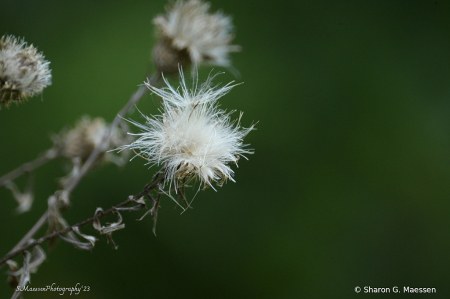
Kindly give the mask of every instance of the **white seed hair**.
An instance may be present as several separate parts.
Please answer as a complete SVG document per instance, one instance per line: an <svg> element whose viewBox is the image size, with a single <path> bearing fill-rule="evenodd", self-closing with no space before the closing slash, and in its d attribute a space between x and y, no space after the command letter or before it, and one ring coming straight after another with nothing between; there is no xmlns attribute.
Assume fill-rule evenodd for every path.
<svg viewBox="0 0 450 299"><path fill-rule="evenodd" d="M211 86L211 80L216 76L211 76L199 88L196 77L190 90L187 86L181 71L181 91L172 87L166 80L167 88L159 89L147 84L152 91L163 99L163 107L160 115L148 117L144 115L146 122L142 124L131 120L130 122L141 129L142 133L132 134L140 137L136 141L128 145L122 146L118 150L129 149L134 151L136 155L146 159L150 165L162 165L167 179L177 188L178 188L191 179L198 178L203 186L212 186L212 181L220 185L229 178L233 182L234 171L230 168L229 163L236 163L241 155L245 158L244 154L252 154L253 150L245 148L248 144L243 144L243 139L255 127L244 128L240 126L241 112L238 119L232 120L230 115L236 111L227 112L218 108L217 100L235 86L230 83L222 87Z"/></svg>
<svg viewBox="0 0 450 299"><path fill-rule="evenodd" d="M172 40L172 45L179 50L187 49L192 63L196 66L204 62L210 64L220 66L229 67L231 64L228 56L229 52L236 52L241 50L239 45L229 45L234 38L232 33L233 27L231 17L223 15L220 11L213 14L208 13L210 3L204 3L198 0L192 0L186 1L178 0L169 8L166 16L161 15L156 17L153 21L158 28L161 35L168 37Z"/></svg>
<svg viewBox="0 0 450 299"><path fill-rule="evenodd" d="M41 93L43 89L51 84L51 71L49 67L50 62L45 60L42 53L38 53L36 48L32 45L28 46L26 42L22 39L18 39L11 35L7 36L3 36L0 41L0 80L2 84L1 89L19 92L19 99Z"/></svg>
<svg viewBox="0 0 450 299"><path fill-rule="evenodd" d="M191 89L187 87L183 71L181 67L179 67L180 81L180 87L176 89L172 87L166 77L162 76L167 86L166 88L156 88L147 82L145 82L145 85L156 94L163 99L165 104L171 105L173 107L184 107L188 105L193 106L200 104L207 104L205 103L215 104L219 98L226 94L234 87L239 84L231 85L235 82L233 80L224 86L220 87L218 85L214 86L211 81L217 76L224 73L223 72L219 72L213 75L209 75L205 82L198 87L198 76L194 75L193 85Z"/></svg>

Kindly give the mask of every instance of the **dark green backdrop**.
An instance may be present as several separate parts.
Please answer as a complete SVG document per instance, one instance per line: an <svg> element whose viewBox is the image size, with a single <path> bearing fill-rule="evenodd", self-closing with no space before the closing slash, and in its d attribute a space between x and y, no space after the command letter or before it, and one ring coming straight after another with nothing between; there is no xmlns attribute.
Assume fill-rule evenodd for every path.
<svg viewBox="0 0 450 299"><path fill-rule="evenodd" d="M59 241L37 273L31 277L33 288L54 284L68 288L78 283L90 286L90 292L81 293L77 298L341 298L377 296L353 292L356 286L389 287L434 287L438 292L422 298L449 298L450 272L450 3L446 1L253 1L221 0L212 2L213 10L220 9L233 16L237 34L235 43L243 46L243 52L232 55L234 65L242 75L236 79L228 70L216 80L225 83L235 79L246 84L238 86L221 100L222 108L244 110L243 126L258 120L257 131L251 132L246 140L257 152L236 171L237 184L228 183L216 193L212 189L199 193L190 210L182 215L166 197L161 205L156 237L152 236L150 216L142 222L135 221L142 213L124 213L126 229L115 233L116 252L103 236L92 252L81 251ZM51 146L50 135L73 123L83 115L101 116L110 122L142 81L155 39L151 18L164 11L165 1L39 1L3 0L0 5L0 32L22 36L40 48L51 63L53 82L43 93L22 105L0 110L0 175L30 160ZM107 208L138 192L154 173L137 158L121 170L110 164L90 173L71 196L72 208L63 214L71 224L92 216L96 207ZM45 211L47 198L57 187L56 178L66 173L61 159L36 171L36 199L31 212L15 216L15 204L8 190L0 189L0 256L6 254ZM138 105L146 114L157 113L158 98L147 95ZM26 298L62 298L56 293L26 293ZM0 283L0 298L9 298L11 292L6 284ZM212 68L203 68L200 75L204 79ZM130 118L142 120L136 111ZM91 226L83 232L96 234Z"/></svg>

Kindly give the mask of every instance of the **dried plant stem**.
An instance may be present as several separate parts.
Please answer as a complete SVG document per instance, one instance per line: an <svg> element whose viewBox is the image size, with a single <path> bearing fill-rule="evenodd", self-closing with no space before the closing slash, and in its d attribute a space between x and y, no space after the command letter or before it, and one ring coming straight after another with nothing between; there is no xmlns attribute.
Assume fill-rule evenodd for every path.
<svg viewBox="0 0 450 299"><path fill-rule="evenodd" d="M96 160L99 154L105 150L108 145L113 132L118 126L123 118L129 111L149 90L145 85L141 85L137 91L132 96L128 102L118 114L110 125L107 131L103 137L102 142L96 147L82 167L79 173L63 191L68 195L72 192L91 167ZM15 252L25 244L46 222L48 218L48 211L46 211L36 223L20 241L10 252L7 256ZM2 182L3 178L7 178L6 182L17 177L19 175L23 173L19 172L19 169L30 169L27 165L32 163L33 169L37 168L43 164L39 158L32 162L25 164L19 168L1 178L0 182ZM147 80L150 85L156 85L162 76L158 73ZM38 159L41 164L37 164ZM0 267L4 262L2 258L3 263L0 263ZM13 172L16 176L12 176ZM18 172L18 175L14 173Z"/></svg>
<svg viewBox="0 0 450 299"><path fill-rule="evenodd" d="M28 232L14 247L10 252L10 253L15 251L21 248L28 240L32 238L47 221L48 215L48 211L46 211L40 218L36 223Z"/></svg>
<svg viewBox="0 0 450 299"><path fill-rule="evenodd" d="M41 244L49 240L54 238L68 233L73 231L74 227L82 227L88 224L93 223L95 219L99 219L107 216L115 212L119 208L124 207L146 195L155 188L159 188L160 184L165 180L164 174L158 173L152 181L144 187L144 189L138 194L134 196L130 196L127 200L103 212L99 213L94 217L89 218L74 225L65 228L61 230L47 235L24 246L19 249L13 250L0 260L0 268L8 260L33 247ZM137 210L144 208L146 206L143 203L139 209L132 209Z"/></svg>
<svg viewBox="0 0 450 299"><path fill-rule="evenodd" d="M6 174L0 178L0 187L7 185L9 181L10 182L24 174L32 171L36 169L59 156L59 154L56 148L51 148L41 154L34 160L30 162L26 163L14 170Z"/></svg>

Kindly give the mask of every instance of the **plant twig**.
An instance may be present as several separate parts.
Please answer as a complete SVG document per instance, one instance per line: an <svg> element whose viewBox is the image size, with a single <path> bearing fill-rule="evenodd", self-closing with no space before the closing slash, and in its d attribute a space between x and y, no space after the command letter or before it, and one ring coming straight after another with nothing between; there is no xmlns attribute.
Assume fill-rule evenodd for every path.
<svg viewBox="0 0 450 299"><path fill-rule="evenodd" d="M28 173L52 160L53 159L59 156L58 152L56 148L51 148L46 151L38 156L35 160L24 164L12 171L6 174L0 178L0 187L4 186L15 179L19 177L25 173Z"/></svg>
<svg viewBox="0 0 450 299"><path fill-rule="evenodd" d="M47 221L48 213L48 211L46 211L40 218L36 223L27 233L14 247L10 252L10 253L15 251L21 248L28 240L32 238Z"/></svg>
<svg viewBox="0 0 450 299"><path fill-rule="evenodd" d="M139 194L129 197L128 199L106 211L99 213L95 216L87 219L76 224L65 228L61 230L47 235L24 246L19 249L13 250L0 260L0 268L8 260L33 247L41 244L49 240L54 238L68 233L73 231L74 227L82 227L88 224L93 223L95 219L103 218L115 212L119 208L126 206L142 197L147 194L152 190L158 187L165 180L164 174L160 173L157 173L154 179L148 184L144 188ZM141 206L144 208L144 205Z"/></svg>

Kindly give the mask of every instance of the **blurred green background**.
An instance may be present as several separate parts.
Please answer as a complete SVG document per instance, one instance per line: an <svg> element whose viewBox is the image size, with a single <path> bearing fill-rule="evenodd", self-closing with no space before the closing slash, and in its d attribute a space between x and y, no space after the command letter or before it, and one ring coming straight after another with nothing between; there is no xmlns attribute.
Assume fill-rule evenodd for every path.
<svg viewBox="0 0 450 299"><path fill-rule="evenodd" d="M213 71L226 71L215 82L244 81L221 100L222 108L244 110L243 126L259 121L257 128L245 139L257 151L236 170L236 184L229 182L216 192L210 189L197 195L192 209L182 215L170 199L164 198L158 217L157 238L152 233L152 220L136 221L144 212L123 213L126 229L115 233L114 238L119 247L116 252L103 235L92 252L80 251L61 241L48 254L47 260L31 278L31 287L42 287L54 283L62 288L79 284L90 286L90 292L81 293L77 298L343 298L371 296L366 294L355 294L354 287L435 287L437 295L404 295L422 298L449 298L450 292L450 3L446 1L256 1L218 0L212 2L212 11L220 9L233 16L236 32L235 44L242 45L243 51L231 56L242 77L235 78L228 70L216 67ZM110 122L143 80L155 38L152 17L164 12L165 1L38 1L2 0L0 7L0 32L24 37L39 48L51 62L53 84L38 96L21 105L0 110L0 175L10 171L51 146L50 135L74 124L82 115L101 116ZM122 169L110 164L91 172L71 195L72 207L63 214L70 224L92 216L97 207L108 208L139 192L156 170L146 167L141 159L135 159ZM31 212L19 215L14 212L16 204L8 190L0 188L0 255L6 254L45 211L48 197L58 186L56 179L67 173L61 158L41 168L35 174L35 202ZM137 107L146 114L157 113L159 98L146 94ZM62 298L57 293L25 293L25 298ZM0 298L9 298L12 293L6 283L0 283ZM204 67L199 74L204 79L212 68ZM135 112L128 117L142 121L139 113ZM97 235L91 226L82 232Z"/></svg>

